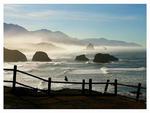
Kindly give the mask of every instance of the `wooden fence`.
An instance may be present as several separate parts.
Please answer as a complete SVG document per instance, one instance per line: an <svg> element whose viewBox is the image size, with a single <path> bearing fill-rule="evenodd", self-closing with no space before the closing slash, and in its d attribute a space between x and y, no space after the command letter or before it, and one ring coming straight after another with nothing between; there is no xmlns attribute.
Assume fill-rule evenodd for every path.
<svg viewBox="0 0 150 113"><path fill-rule="evenodd" d="M43 81L48 83L48 90L47 92L49 96L51 93L51 84L54 83L70 84L81 84L82 88L82 94L85 94L85 85L87 84L89 87L88 92L89 90L89 95L93 94L92 93L92 85L95 84L105 84L104 93L105 95L107 92L108 86L109 84L114 85L114 95L117 96L117 91L118 85L123 86L137 88L136 97L137 102L139 100L140 92L141 89L146 89L146 88L141 86L141 83L138 84L138 86L132 85L130 85L118 83L117 79L114 80L114 82L110 82L108 79L107 82L92 82L92 79L89 79L89 82L85 82L85 79L82 80L82 82L73 82L57 81L52 81L51 78L48 78L47 80L40 77L38 77L34 75L28 73L20 70L18 70L16 65L15 64L13 69L8 69L4 68L4 71L13 71L13 79L12 81L4 80L4 82L11 82L12 84L12 89L14 93L16 89L16 84L29 88L35 89L37 90L41 90L41 91L43 90L32 87L28 85L23 84L16 81L17 72L30 76L34 78L36 78Z"/></svg>

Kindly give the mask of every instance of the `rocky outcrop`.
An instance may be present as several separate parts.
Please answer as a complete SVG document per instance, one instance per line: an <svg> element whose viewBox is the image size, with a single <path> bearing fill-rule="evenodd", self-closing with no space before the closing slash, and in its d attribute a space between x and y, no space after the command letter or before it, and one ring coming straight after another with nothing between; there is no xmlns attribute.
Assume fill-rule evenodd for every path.
<svg viewBox="0 0 150 113"><path fill-rule="evenodd" d="M86 48L86 50L94 50L94 45L90 43L89 43Z"/></svg>
<svg viewBox="0 0 150 113"><path fill-rule="evenodd" d="M19 51L17 50L12 50L4 48L4 62L14 62L23 61L27 61L27 59L25 55Z"/></svg>
<svg viewBox="0 0 150 113"><path fill-rule="evenodd" d="M75 60L78 61L89 61L89 59L84 55L78 55L80 56L76 56Z"/></svg>
<svg viewBox="0 0 150 113"><path fill-rule="evenodd" d="M38 61L43 62L48 61L52 61L45 52L39 51L37 51L34 55L32 59L32 61Z"/></svg>
<svg viewBox="0 0 150 113"><path fill-rule="evenodd" d="M112 61L118 61L118 58L115 57L111 55L107 54L97 53L99 54L96 54L94 59L93 62L102 63L108 63Z"/></svg>

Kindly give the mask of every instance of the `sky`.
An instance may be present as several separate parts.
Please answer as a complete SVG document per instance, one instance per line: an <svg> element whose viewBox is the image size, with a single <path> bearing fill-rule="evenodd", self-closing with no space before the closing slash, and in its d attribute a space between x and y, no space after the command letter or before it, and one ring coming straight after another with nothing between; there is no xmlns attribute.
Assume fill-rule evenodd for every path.
<svg viewBox="0 0 150 113"><path fill-rule="evenodd" d="M134 42L140 44L144 46L146 45L146 5L144 4L27 4L22 5L16 4L18 5L5 4L4 7L4 22L7 23L11 23L20 25L31 31L41 29L48 29L54 31L61 31L70 36L76 38L80 39L93 38L106 38L112 40L120 40L130 42Z"/></svg>

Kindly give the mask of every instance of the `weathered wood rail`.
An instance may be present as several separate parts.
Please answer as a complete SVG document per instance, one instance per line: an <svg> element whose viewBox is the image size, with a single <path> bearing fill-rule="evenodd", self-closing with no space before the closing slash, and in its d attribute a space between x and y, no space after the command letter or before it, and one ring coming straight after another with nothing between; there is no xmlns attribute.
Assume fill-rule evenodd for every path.
<svg viewBox="0 0 150 113"><path fill-rule="evenodd" d="M84 78L82 81L83 82L73 82L57 81L52 81L51 78L48 78L48 80L44 79L45 78L38 77L34 75L28 73L20 70L18 70L16 65L15 64L13 69L8 69L4 68L4 71L13 71L13 79L12 81L4 80L4 82L7 82L12 83L12 89L14 93L16 89L16 84L29 88L37 90L39 90L43 91L42 89L38 89L31 86L20 83L16 81L17 72L21 73L34 78L41 80L48 83L48 89L47 94L50 95L51 93L51 84L54 83L70 84L81 84L82 88L82 94L85 94L85 85L87 84L89 87L88 92L89 90L89 95L92 95L92 85L95 84L105 84L104 93L105 95L107 92L108 86L109 84L114 85L114 95L117 96L117 91L118 85L123 86L137 88L136 99L138 102L139 98L141 89L146 89L146 88L141 86L141 83L138 84L138 86L133 85L129 85L120 83L119 84L116 78L114 81L115 82L110 82L108 79L107 82L92 82L92 79L89 79L89 82L85 82Z"/></svg>

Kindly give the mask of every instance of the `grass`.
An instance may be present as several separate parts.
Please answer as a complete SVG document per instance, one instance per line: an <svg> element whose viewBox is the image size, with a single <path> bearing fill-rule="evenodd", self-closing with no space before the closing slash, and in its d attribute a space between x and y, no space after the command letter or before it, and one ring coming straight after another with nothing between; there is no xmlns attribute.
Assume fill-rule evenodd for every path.
<svg viewBox="0 0 150 113"><path fill-rule="evenodd" d="M115 96L111 94L104 95L104 94L97 92L92 92L93 95L91 96L88 95L88 90L85 91L85 95L81 95L81 90L73 89L64 89L57 91L52 91L50 96L49 96L42 92L36 92L33 90L25 88L17 88L15 93L12 92L12 88L8 87L4 87L4 109L146 109L146 105L144 101L137 101L133 99L119 95L117 96Z"/></svg>

